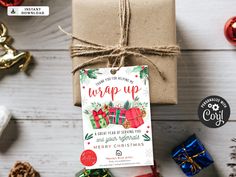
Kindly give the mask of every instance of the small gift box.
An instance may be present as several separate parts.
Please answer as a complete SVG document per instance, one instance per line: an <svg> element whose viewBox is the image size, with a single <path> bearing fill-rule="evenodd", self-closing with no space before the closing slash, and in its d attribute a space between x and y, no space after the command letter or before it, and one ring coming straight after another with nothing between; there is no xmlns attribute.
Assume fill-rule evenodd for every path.
<svg viewBox="0 0 236 177"><path fill-rule="evenodd" d="M71 48L72 52L73 66L74 75L73 76L74 105L81 106L80 82L79 71L78 73L79 66L84 65L81 69L86 68L99 68L114 65L118 67L120 63L123 66L149 65L150 97L151 103L166 104L177 104L177 56L179 53L179 48L176 44L175 0L150 0L146 1L140 0L82 0L72 0L72 23L73 43ZM97 58L93 63L87 61ZM98 62L99 58L104 60ZM141 76L143 73L136 73ZM123 59L126 61L122 64Z"/></svg>
<svg viewBox="0 0 236 177"><path fill-rule="evenodd" d="M129 123L130 124L130 128L137 128L143 124L144 123L143 119L142 115L143 117L143 114L140 109L141 108L132 108L126 111L126 119Z"/></svg>
<svg viewBox="0 0 236 177"><path fill-rule="evenodd" d="M172 152L172 157L175 161L180 167L183 171L188 177L192 176L198 173L204 168L208 167L209 165L213 163L213 160L211 156L200 141L196 136L197 135L192 135L182 144L176 147Z"/></svg>
<svg viewBox="0 0 236 177"><path fill-rule="evenodd" d="M74 176L77 177L113 177L112 175L108 169L100 169L88 170L84 169L80 171Z"/></svg>
<svg viewBox="0 0 236 177"><path fill-rule="evenodd" d="M109 122L112 124L117 124L122 125L124 122L126 118L125 116L126 112L126 109L113 107L114 108L110 108L109 111Z"/></svg>
<svg viewBox="0 0 236 177"><path fill-rule="evenodd" d="M91 117L90 120L93 128L95 129L104 128L108 126L109 124L109 120L107 114L101 109L98 110L100 111L95 111L94 109Z"/></svg>

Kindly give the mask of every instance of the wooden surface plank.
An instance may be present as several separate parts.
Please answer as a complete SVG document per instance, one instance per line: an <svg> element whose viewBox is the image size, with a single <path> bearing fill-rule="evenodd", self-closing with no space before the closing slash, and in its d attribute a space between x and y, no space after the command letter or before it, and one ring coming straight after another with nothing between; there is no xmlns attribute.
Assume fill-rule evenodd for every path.
<svg viewBox="0 0 236 177"><path fill-rule="evenodd" d="M18 120L11 122L0 140L0 158L2 162L0 168L0 176L7 176L8 171L16 160L30 161L43 177L62 177L73 176L82 166L79 162L80 154L82 150L82 126L80 120L62 121L57 120L53 121L46 120L42 121L36 120ZM207 128L199 122L191 121L180 122L174 121L153 121L153 127L155 158L160 165L160 169L163 177L168 177L172 176L177 177L182 177L183 175L179 168L171 158L170 153L172 149L192 134L196 133L212 155L215 161L214 165L205 170L195 177L225 177L229 174L230 170L226 167L226 163L231 161L229 157L230 151L229 146L233 144L229 140L235 135L235 131L231 131L236 127L236 122L231 122L220 128L216 129ZM112 171L116 177L132 177L140 172L143 168L124 168L122 169L112 169Z"/></svg>
<svg viewBox="0 0 236 177"><path fill-rule="evenodd" d="M227 19L235 15L235 11L234 7L236 6L236 1L232 0L223 1L217 0L208 0L207 3L203 0L198 1L192 0L176 0L177 35L178 41L182 49L207 50L214 50L227 49L232 50L236 49L225 40L223 32L224 25ZM50 8L50 17L8 17L6 14L6 9L0 7L0 20L6 23L10 30L10 34L15 40L15 46L19 49L26 49L37 50L42 49L49 50L60 49L67 50L70 43L70 39L58 30L57 26L60 25L67 31L71 31L71 1L57 0L42 1L38 0L27 0L25 5L48 5Z"/></svg>
<svg viewBox="0 0 236 177"><path fill-rule="evenodd" d="M68 52L43 52L32 52L35 58L30 77L23 73L7 72L0 72L0 103L12 109L15 119L80 119L81 112L80 108L74 107L72 104L72 91L71 64ZM221 52L183 52L182 56L179 60L178 65L178 80L179 104L174 106L152 106L153 119L164 120L198 120L196 112L198 105L203 98L210 95L219 95L225 98L233 108L236 106L236 71L234 68L236 64L235 55L236 55L234 51L226 52ZM231 120L236 119L236 111L232 109Z"/></svg>
<svg viewBox="0 0 236 177"><path fill-rule="evenodd" d="M5 23L9 29L9 33L13 38L15 40L14 44L15 48L20 49L24 49L39 50L43 49L47 50L54 49L64 49L68 50L69 48L70 39L65 35L58 30L58 25L62 25L66 30L71 30L71 1L66 0L26 0L24 5L42 5L49 6L50 10L50 16L42 17L11 17L7 16L6 8L0 7L0 17L1 21Z"/></svg>

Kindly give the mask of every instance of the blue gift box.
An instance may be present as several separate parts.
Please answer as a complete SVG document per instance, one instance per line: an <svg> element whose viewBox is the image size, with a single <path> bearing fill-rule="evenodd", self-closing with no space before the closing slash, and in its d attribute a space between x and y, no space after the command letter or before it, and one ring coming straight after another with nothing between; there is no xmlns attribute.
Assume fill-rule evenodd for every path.
<svg viewBox="0 0 236 177"><path fill-rule="evenodd" d="M196 136L195 134L191 136L184 142L184 143L176 147L172 152L172 157L175 161L180 167L187 176L190 177L198 173L204 168L208 167L209 165L213 163L213 160L211 156L200 141Z"/></svg>

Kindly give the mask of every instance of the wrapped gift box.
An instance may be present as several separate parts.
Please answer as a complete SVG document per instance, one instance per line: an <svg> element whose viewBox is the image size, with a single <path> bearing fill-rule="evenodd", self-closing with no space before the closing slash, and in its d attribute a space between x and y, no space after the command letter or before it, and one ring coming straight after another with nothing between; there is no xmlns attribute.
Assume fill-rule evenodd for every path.
<svg viewBox="0 0 236 177"><path fill-rule="evenodd" d="M130 128L137 128L143 124L144 123L142 115L143 115L140 109L138 108L132 108L126 111L126 120L129 121L130 125Z"/></svg>
<svg viewBox="0 0 236 177"><path fill-rule="evenodd" d="M130 0L131 15L131 19L129 33L129 46L153 47L162 45L167 46L176 44L175 0ZM72 0L73 13L72 11L73 21L72 23L73 27L73 35L85 40L104 45L111 46L117 45L120 37L119 4L119 0ZM153 66L141 57L129 57L126 64L127 66L134 65L149 65L149 71L151 103L164 104L177 104L177 61L176 57L172 57L153 55L148 55L148 57L164 74L167 80L163 80L158 74L154 66ZM76 72L73 77L74 104L80 107L81 103L80 85L79 76L79 72ZM76 68L80 64L88 61L92 57L73 57L73 68ZM107 63L99 63L87 66L86 68L93 68L106 67ZM76 40L73 40L74 46L80 42Z"/></svg>
<svg viewBox="0 0 236 177"><path fill-rule="evenodd" d="M125 117L126 109L113 107L109 109L109 120L110 124L117 124L122 125L124 122L126 118Z"/></svg>
<svg viewBox="0 0 236 177"><path fill-rule="evenodd" d="M213 163L213 160L210 154L209 153L198 138L197 139L196 135L192 135L182 144L176 147L172 152L172 156L173 158L180 167L185 174L189 177L190 177L198 173L204 168L208 167L209 165Z"/></svg>
<svg viewBox="0 0 236 177"><path fill-rule="evenodd" d="M94 109L92 116L90 117L90 121L93 128L95 129L104 128L108 126L109 125L109 121L108 117L104 111L103 112L101 108L100 110L96 111Z"/></svg>

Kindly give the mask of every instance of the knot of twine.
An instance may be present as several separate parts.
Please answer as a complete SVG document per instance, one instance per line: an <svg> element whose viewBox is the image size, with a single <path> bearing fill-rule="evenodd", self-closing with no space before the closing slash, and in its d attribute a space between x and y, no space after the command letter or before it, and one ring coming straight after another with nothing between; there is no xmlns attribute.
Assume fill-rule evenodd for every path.
<svg viewBox="0 0 236 177"><path fill-rule="evenodd" d="M188 156L190 155L188 154L186 149L183 145L184 155L184 156L186 160L182 159L179 158L181 157L179 157L175 159L183 161L179 164L180 166L186 163L190 163L192 165L191 168L191 172L194 173L198 170L199 170L203 169L201 167L194 159L195 158L202 154L203 154L207 151L205 150L201 151L201 152L196 154L192 156Z"/></svg>
<svg viewBox="0 0 236 177"><path fill-rule="evenodd" d="M119 3L120 28L121 33L120 37L119 44L115 46L107 46L87 41L79 38L65 31L59 26L59 29L64 33L76 40L77 40L82 44L78 44L71 46L71 57L92 56L93 58L81 64L74 68L72 72L73 74L79 70L87 66L107 60L108 62L107 67L112 67L112 68L116 67L115 72L125 65L125 60L130 56L135 56L144 58L148 62L153 65L164 81L166 79L163 73L159 69L154 62L145 55L171 56L177 56L180 54L180 50L179 46L173 45L164 46L146 47L134 47L128 46L129 34L129 29L130 21L131 17L130 4L129 0L120 0Z"/></svg>

